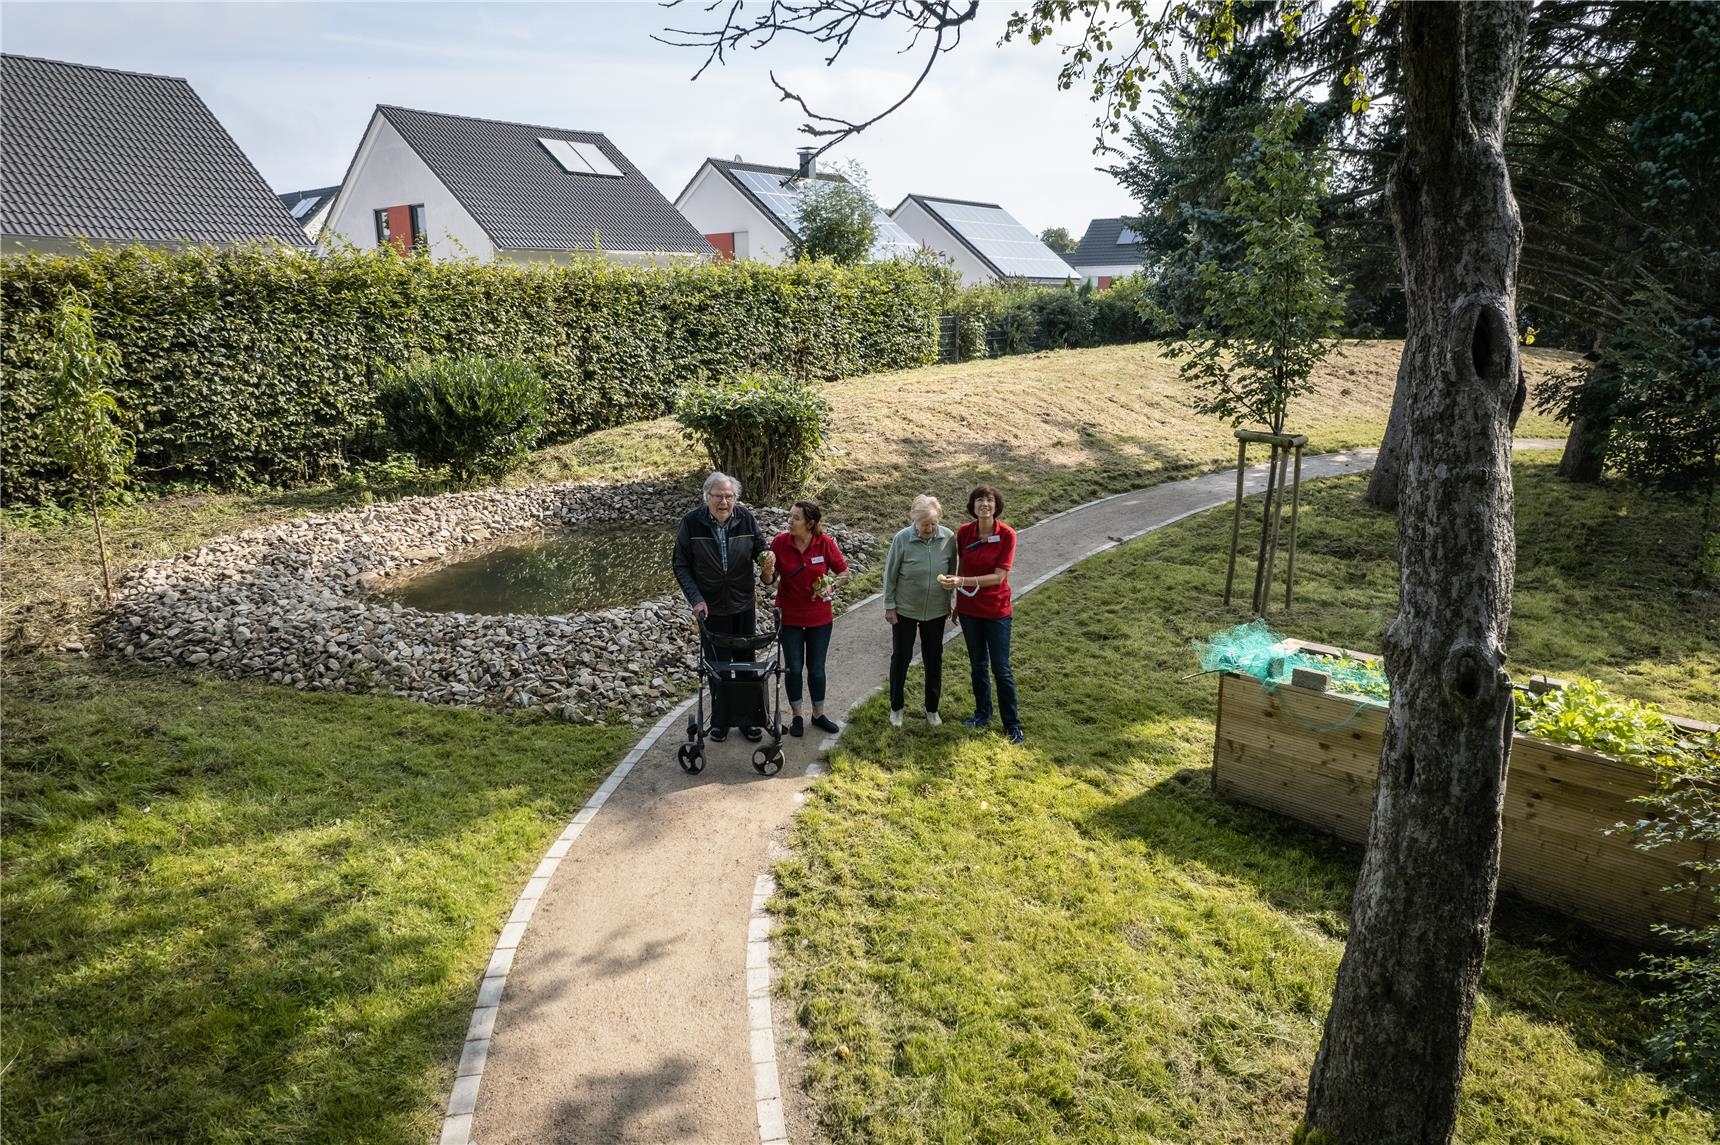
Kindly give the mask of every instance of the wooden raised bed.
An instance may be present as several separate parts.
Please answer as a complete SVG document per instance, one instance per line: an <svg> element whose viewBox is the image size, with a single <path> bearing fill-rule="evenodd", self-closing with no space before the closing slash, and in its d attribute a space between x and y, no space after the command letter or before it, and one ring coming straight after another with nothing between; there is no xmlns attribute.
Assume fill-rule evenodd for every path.
<svg viewBox="0 0 1720 1145"><path fill-rule="evenodd" d="M1650 931L1651 923L1697 926L1715 920L1714 892L1703 887L1669 895L1663 888L1690 876L1678 863L1708 855L1708 844L1670 844L1644 852L1633 847L1629 832L1604 833L1618 823L1643 819L1648 809L1630 800L1653 790L1652 772L1584 749L1515 735L1505 788L1500 887L1632 941L1655 945L1665 941ZM1366 843L1386 714L1384 703L1283 685L1270 692L1251 676L1221 675L1213 776L1214 788L1226 796L1289 816L1353 842Z"/></svg>

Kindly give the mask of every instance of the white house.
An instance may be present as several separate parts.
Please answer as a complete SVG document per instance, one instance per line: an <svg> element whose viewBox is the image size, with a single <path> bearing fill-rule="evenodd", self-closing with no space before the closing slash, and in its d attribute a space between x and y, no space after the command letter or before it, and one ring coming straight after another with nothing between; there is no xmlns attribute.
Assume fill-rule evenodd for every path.
<svg viewBox="0 0 1720 1145"><path fill-rule="evenodd" d="M707 158L677 198L675 206L718 252L719 256L775 264L792 259L792 246L797 236L800 192L808 179L846 182L841 174L817 172L810 149L802 149L800 162L795 169ZM877 215L873 257L884 258L913 254L920 244L894 224L881 210Z"/></svg>
<svg viewBox="0 0 1720 1145"><path fill-rule="evenodd" d="M1060 284L1080 277L1066 262L998 204L909 194L890 215L901 228L925 246L951 257L964 285L1007 279L1047 285Z"/></svg>
<svg viewBox="0 0 1720 1145"><path fill-rule="evenodd" d="M339 185L280 194L277 198L299 224L307 237L313 242L318 239L340 187Z"/></svg>
<svg viewBox="0 0 1720 1145"><path fill-rule="evenodd" d="M608 261L637 264L709 259L713 248L606 136L599 133L494 121L378 105L331 206L320 241L367 247L391 245L404 251L422 245L434 258L525 263L559 262L600 251Z"/></svg>
<svg viewBox="0 0 1720 1145"><path fill-rule="evenodd" d="M309 242L243 151L185 80L18 55L0 55L0 88L5 96L0 135L0 252L74 254L82 244L143 244L168 248L264 242L305 249Z"/></svg>
<svg viewBox="0 0 1720 1145"><path fill-rule="evenodd" d="M1116 279L1139 272L1144 264L1139 235L1121 217L1092 219L1076 251L1066 257L1067 261L1088 281L1101 291L1109 288Z"/></svg>

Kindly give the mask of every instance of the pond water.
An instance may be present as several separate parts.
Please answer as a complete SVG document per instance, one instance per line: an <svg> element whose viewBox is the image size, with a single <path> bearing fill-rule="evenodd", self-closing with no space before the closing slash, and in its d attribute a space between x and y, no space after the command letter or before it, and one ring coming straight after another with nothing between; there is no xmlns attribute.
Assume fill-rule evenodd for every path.
<svg viewBox="0 0 1720 1145"><path fill-rule="evenodd" d="M548 531L530 541L505 547L419 576L384 594L384 599L426 611L486 614L564 615L634 604L669 592L676 586L670 567L676 525L672 523L646 525L613 525Z"/></svg>

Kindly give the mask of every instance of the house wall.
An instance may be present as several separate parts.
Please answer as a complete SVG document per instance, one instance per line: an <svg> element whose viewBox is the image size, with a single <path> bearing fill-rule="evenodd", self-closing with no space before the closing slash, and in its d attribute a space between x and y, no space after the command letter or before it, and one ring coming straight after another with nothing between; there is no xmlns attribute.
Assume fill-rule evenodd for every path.
<svg viewBox="0 0 1720 1145"><path fill-rule="evenodd" d="M789 241L776 224L721 173L707 164L675 205L702 234L731 233L735 234L735 259L751 259L773 265L791 260Z"/></svg>
<svg viewBox="0 0 1720 1145"><path fill-rule="evenodd" d="M964 286L997 281L997 276L933 216L914 200L908 199L903 202L891 216L894 221L922 244L951 258Z"/></svg>
<svg viewBox="0 0 1720 1145"><path fill-rule="evenodd" d="M496 254L487 235L384 117L375 113L352 169L342 188L321 239L325 246L345 241L363 249L377 246L374 211L394 205L423 203L425 210L425 223L431 256L443 260L474 258L488 263Z"/></svg>
<svg viewBox="0 0 1720 1145"><path fill-rule="evenodd" d="M1142 268L1140 263L1119 263L1111 264L1083 266L1074 268L1085 280L1097 287L1099 277L1108 277L1114 280L1139 272Z"/></svg>
<svg viewBox="0 0 1720 1145"><path fill-rule="evenodd" d="M618 265L635 266L657 266L690 265L709 260L708 256L687 252L658 252L614 251L606 249L602 252L604 261ZM496 247L493 251L493 261L523 266L560 266L594 256L592 251L575 252L505 249Z"/></svg>

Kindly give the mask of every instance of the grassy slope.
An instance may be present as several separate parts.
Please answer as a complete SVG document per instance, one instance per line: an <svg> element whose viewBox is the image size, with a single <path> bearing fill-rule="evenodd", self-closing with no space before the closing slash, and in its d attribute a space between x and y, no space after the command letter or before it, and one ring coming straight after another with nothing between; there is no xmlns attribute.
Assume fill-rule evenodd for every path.
<svg viewBox="0 0 1720 1145"><path fill-rule="evenodd" d="M1037 354L849 379L827 385L835 416L829 454L817 493L834 518L877 531L897 528L913 495L930 489L949 501L980 480L1000 481L1012 492L1011 517L1019 524L1098 496L1232 463L1236 448L1227 426L1191 413L1189 391L1154 345ZM15 647L66 640L87 633L102 592L93 536L85 518L63 523L0 529L0 637ZM369 493L324 487L285 492L185 495L121 508L107 522L110 549L119 568L193 548L213 538L312 512L343 508ZM1384 428L1401 344L1396 342L1347 343L1316 374L1320 392L1297 403L1296 422L1317 451L1376 444ZM695 479L707 467L703 456L683 443L672 417L605 431L540 452L510 484L571 480ZM1532 379L1564 366L1571 355L1532 349L1525 356ZM1563 429L1544 415L1528 414L1519 428L1520 436L1563 436Z"/></svg>
<svg viewBox="0 0 1720 1145"><path fill-rule="evenodd" d="M1275 817L1217 799L1208 786L1214 695L1211 679L1179 680L1194 667L1190 642L1245 618L1217 604L1227 517L1200 516L1089 562L1025 600L1018 610L1015 659L1030 742L1022 749L957 727L889 729L881 701L860 710L795 830L796 858L778 871L786 991L808 1033L808 1074L825 1130L838 1142L1016 1141L1282 1143L1296 1125L1340 950L1360 854ZM1643 1011L1594 954L1606 944L1510 901L1501 908L1476 1021L1459 1139L1469 1143L1710 1142L1720 1127L1713 1113L1672 1101L1639 1064ZM1584 672L1706 720L1720 715L1720 595L1690 590L1641 552L1689 547L1688 507L1561 485L1546 455L1518 468L1525 532L1512 651L1517 671ZM1359 479L1314 488L1299 562L1300 604L1279 626L1303 637L1374 648L1393 607L1392 520L1358 505ZM961 653L946 668L946 713L970 702Z"/></svg>
<svg viewBox="0 0 1720 1145"><path fill-rule="evenodd" d="M102 662L18 661L17 647L85 632L100 586L86 526L6 527L0 561L0 632L14 653L5 684L5 906L7 1140L62 1137L284 1140L409 1139L428 1124L477 970L519 883L562 817L583 799L627 737L609 729L570 729L363 697L314 696L190 675L150 673ZM1115 348L944 367L832 385L838 420L829 490L835 511L874 527L894 523L910 495L929 484L950 496L982 474L1010 484L1018 522L1100 493L1227 461L1229 436L1185 412L1171 370L1148 348ZM324 488L278 494L181 496L119 510L108 532L121 566L187 549L221 534L351 503L355 494ZM545 451L525 479L692 476L701 465L664 420ZM1309 403L1305 424L1323 449L1372 441L1383 425L1396 347L1362 346L1328 367L1333 400ZM925 443L903 458L903 440Z"/></svg>

